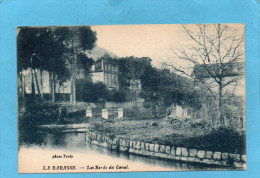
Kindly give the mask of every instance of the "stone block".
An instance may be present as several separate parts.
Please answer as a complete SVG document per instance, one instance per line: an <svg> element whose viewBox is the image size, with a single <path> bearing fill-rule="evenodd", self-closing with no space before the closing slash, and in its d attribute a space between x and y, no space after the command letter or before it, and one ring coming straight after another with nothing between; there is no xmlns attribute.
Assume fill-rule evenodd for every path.
<svg viewBox="0 0 260 178"><path fill-rule="evenodd" d="M213 159L216 160L220 160L221 158L221 152L214 152Z"/></svg>
<svg viewBox="0 0 260 178"><path fill-rule="evenodd" d="M136 141L135 149L138 149L138 151L141 147L141 143L138 141L137 143Z"/></svg>
<svg viewBox="0 0 260 178"><path fill-rule="evenodd" d="M123 139L119 139L119 145L122 146L123 146Z"/></svg>
<svg viewBox="0 0 260 178"><path fill-rule="evenodd" d="M227 153L222 153L221 157L222 157L223 160L228 160L229 154Z"/></svg>
<svg viewBox="0 0 260 178"><path fill-rule="evenodd" d="M212 159L213 153L212 151L206 151L205 156L206 158L211 159Z"/></svg>
<svg viewBox="0 0 260 178"><path fill-rule="evenodd" d="M149 143L145 143L145 150L148 151L149 151Z"/></svg>
<svg viewBox="0 0 260 178"><path fill-rule="evenodd" d="M181 149L182 148L178 147L176 149L176 155L179 156L181 155Z"/></svg>
<svg viewBox="0 0 260 178"><path fill-rule="evenodd" d="M181 148L181 155L187 157L188 156L188 152L187 148Z"/></svg>
<svg viewBox="0 0 260 178"><path fill-rule="evenodd" d="M149 144L149 151L154 152L155 148L155 145L153 144Z"/></svg>
<svg viewBox="0 0 260 178"><path fill-rule="evenodd" d="M188 161L188 158L186 157L181 157L181 160L184 161Z"/></svg>
<svg viewBox="0 0 260 178"><path fill-rule="evenodd" d="M130 147L130 140L126 140L126 147Z"/></svg>
<svg viewBox="0 0 260 178"><path fill-rule="evenodd" d="M202 159L203 158L205 157L205 150L198 150L197 155L197 157Z"/></svg>
<svg viewBox="0 0 260 178"><path fill-rule="evenodd" d="M142 150L142 155L149 156L150 156L150 152L145 150L143 152Z"/></svg>
<svg viewBox="0 0 260 178"><path fill-rule="evenodd" d="M210 164L214 164L214 160L210 159L203 159L199 161L201 162L199 163Z"/></svg>
<svg viewBox="0 0 260 178"><path fill-rule="evenodd" d="M127 151L127 147L119 146L119 150L122 151Z"/></svg>
<svg viewBox="0 0 260 178"><path fill-rule="evenodd" d="M129 153L134 153L135 149L131 148L129 148Z"/></svg>
<svg viewBox="0 0 260 178"><path fill-rule="evenodd" d="M165 153L165 145L160 145L160 153Z"/></svg>
<svg viewBox="0 0 260 178"><path fill-rule="evenodd" d="M114 138L113 140L113 144L116 145L118 145L119 139L118 138Z"/></svg>
<svg viewBox="0 0 260 178"><path fill-rule="evenodd" d="M141 150L145 150L145 143L143 142L141 142Z"/></svg>
<svg viewBox="0 0 260 178"><path fill-rule="evenodd" d="M229 154L229 157L235 161L240 161L240 154Z"/></svg>
<svg viewBox="0 0 260 178"><path fill-rule="evenodd" d="M109 143L105 142L103 144L104 147L108 148L108 144Z"/></svg>
<svg viewBox="0 0 260 178"><path fill-rule="evenodd" d="M155 144L154 149L155 152L159 152L159 145L157 144Z"/></svg>
<svg viewBox="0 0 260 178"><path fill-rule="evenodd" d="M246 155L241 155L241 161L245 163L246 161Z"/></svg>
<svg viewBox="0 0 260 178"><path fill-rule="evenodd" d="M118 146L113 144L111 145L111 149L117 150L118 148Z"/></svg>
<svg viewBox="0 0 260 178"><path fill-rule="evenodd" d="M166 146L165 151L165 153L170 154L171 150L171 147L170 146Z"/></svg>
<svg viewBox="0 0 260 178"><path fill-rule="evenodd" d="M155 157L159 157L160 154L158 152L154 152L153 156Z"/></svg>
<svg viewBox="0 0 260 178"><path fill-rule="evenodd" d="M134 153L137 154L141 155L141 150L139 150L135 149Z"/></svg>
<svg viewBox="0 0 260 178"><path fill-rule="evenodd" d="M130 139L130 146L131 148L135 148L135 141L131 141Z"/></svg>
<svg viewBox="0 0 260 178"><path fill-rule="evenodd" d="M200 159L196 157L187 157L187 161L192 162L200 162Z"/></svg>
<svg viewBox="0 0 260 178"><path fill-rule="evenodd" d="M154 156L155 152L151 152L150 150L150 156Z"/></svg>
<svg viewBox="0 0 260 178"><path fill-rule="evenodd" d="M167 159L175 160L176 158L176 156L169 154L167 155Z"/></svg>
<svg viewBox="0 0 260 178"><path fill-rule="evenodd" d="M171 147L171 151L170 154L172 155L176 155L175 151L175 147Z"/></svg>
<svg viewBox="0 0 260 178"><path fill-rule="evenodd" d="M98 145L99 142L96 140L92 140L92 144Z"/></svg>
<svg viewBox="0 0 260 178"><path fill-rule="evenodd" d="M189 149L189 156L191 157L195 157L197 154L197 150L195 149Z"/></svg>
<svg viewBox="0 0 260 178"><path fill-rule="evenodd" d="M243 163L241 162L234 162L234 167L239 168L243 168Z"/></svg>

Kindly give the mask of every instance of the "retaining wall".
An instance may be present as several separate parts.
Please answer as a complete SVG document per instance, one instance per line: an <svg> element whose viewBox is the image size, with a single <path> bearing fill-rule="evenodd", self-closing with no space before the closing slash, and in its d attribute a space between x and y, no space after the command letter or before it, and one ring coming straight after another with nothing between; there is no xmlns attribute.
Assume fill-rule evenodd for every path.
<svg viewBox="0 0 260 178"><path fill-rule="evenodd" d="M124 152L137 154L139 155L155 157L192 163L196 163L203 164L219 166L226 166L238 168L246 169L246 155L234 154L230 153L226 153L215 151L216 152L211 151L194 149L189 149L182 147L173 147L165 145L161 145L157 144L134 141L126 139L112 138L105 136L89 132L86 132L86 138L88 142L95 145Z"/></svg>

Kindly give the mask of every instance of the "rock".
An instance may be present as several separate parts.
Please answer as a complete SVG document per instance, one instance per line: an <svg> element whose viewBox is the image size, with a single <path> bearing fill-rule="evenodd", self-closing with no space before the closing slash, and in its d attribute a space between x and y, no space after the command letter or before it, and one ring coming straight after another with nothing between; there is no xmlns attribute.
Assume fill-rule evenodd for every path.
<svg viewBox="0 0 260 178"><path fill-rule="evenodd" d="M229 154L230 158L234 160L235 161L240 161L240 154Z"/></svg>
<svg viewBox="0 0 260 178"><path fill-rule="evenodd" d="M119 140L118 138L114 138L113 140L113 144L116 145L118 144Z"/></svg>
<svg viewBox="0 0 260 178"><path fill-rule="evenodd" d="M213 159L216 160L220 160L221 158L221 152L214 152Z"/></svg>
<svg viewBox="0 0 260 178"><path fill-rule="evenodd" d="M205 157L209 159L212 159L213 153L212 151L206 151Z"/></svg>
<svg viewBox="0 0 260 178"><path fill-rule="evenodd" d="M175 155L175 147L172 147L171 150L170 154L173 155Z"/></svg>
<svg viewBox="0 0 260 178"><path fill-rule="evenodd" d="M189 156L194 157L197 155L197 150L195 149L189 149Z"/></svg>
<svg viewBox="0 0 260 178"><path fill-rule="evenodd" d="M155 145L153 144L149 144L149 150L152 152L154 152L155 148Z"/></svg>
<svg viewBox="0 0 260 178"><path fill-rule="evenodd" d="M145 150L145 143L143 142L141 142L141 150Z"/></svg>
<svg viewBox="0 0 260 178"><path fill-rule="evenodd" d="M130 141L130 147L134 149L135 147L135 141Z"/></svg>
<svg viewBox="0 0 260 178"><path fill-rule="evenodd" d="M241 155L241 162L242 160L245 164L246 160L246 155Z"/></svg>
<svg viewBox="0 0 260 178"><path fill-rule="evenodd" d="M240 162L234 162L234 167L239 168L243 168L243 164Z"/></svg>
<svg viewBox="0 0 260 178"><path fill-rule="evenodd" d="M171 149L170 146L166 146L165 151L165 153L170 154Z"/></svg>
<svg viewBox="0 0 260 178"><path fill-rule="evenodd" d="M130 140L126 140L126 147L130 147Z"/></svg>
<svg viewBox="0 0 260 178"><path fill-rule="evenodd" d="M157 144L155 144L154 149L155 152L159 152L159 145Z"/></svg>
<svg viewBox="0 0 260 178"><path fill-rule="evenodd" d="M203 158L205 157L205 151L203 150L198 150L197 155L197 157L202 159Z"/></svg>
<svg viewBox="0 0 260 178"><path fill-rule="evenodd" d="M187 157L188 155L188 150L185 148L181 148L181 152L182 156L183 156Z"/></svg>
<svg viewBox="0 0 260 178"><path fill-rule="evenodd" d="M160 153L165 153L165 145L160 145Z"/></svg>
<svg viewBox="0 0 260 178"><path fill-rule="evenodd" d="M136 141L135 149L138 149L138 151L141 147L141 143L138 141L137 143Z"/></svg>
<svg viewBox="0 0 260 178"><path fill-rule="evenodd" d="M229 154L227 153L222 153L222 159L224 160L228 160Z"/></svg>
<svg viewBox="0 0 260 178"><path fill-rule="evenodd" d="M176 155L179 156L181 155L181 149L182 148L178 147L176 149Z"/></svg>
<svg viewBox="0 0 260 178"><path fill-rule="evenodd" d="M145 143L145 150L148 151L149 151L149 143Z"/></svg>

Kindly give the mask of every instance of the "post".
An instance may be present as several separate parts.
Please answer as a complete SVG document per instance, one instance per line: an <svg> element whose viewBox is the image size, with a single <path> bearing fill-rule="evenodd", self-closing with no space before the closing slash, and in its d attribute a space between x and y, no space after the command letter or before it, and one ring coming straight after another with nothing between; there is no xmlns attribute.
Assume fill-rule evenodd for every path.
<svg viewBox="0 0 260 178"><path fill-rule="evenodd" d="M86 112L86 117L91 117L92 119L92 109L87 109Z"/></svg>
<svg viewBox="0 0 260 178"><path fill-rule="evenodd" d="M102 109L102 118L107 119L108 119L108 109Z"/></svg>
<svg viewBox="0 0 260 178"><path fill-rule="evenodd" d="M118 108L118 119L124 118L123 117L123 108Z"/></svg>

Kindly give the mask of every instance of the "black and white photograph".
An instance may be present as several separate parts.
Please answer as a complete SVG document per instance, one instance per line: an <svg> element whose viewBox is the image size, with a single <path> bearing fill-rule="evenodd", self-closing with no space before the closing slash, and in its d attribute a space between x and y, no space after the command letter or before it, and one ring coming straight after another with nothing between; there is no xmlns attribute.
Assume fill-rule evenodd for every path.
<svg viewBox="0 0 260 178"><path fill-rule="evenodd" d="M77 26L17 26L17 83L18 105L18 163L19 173L51 173L126 172L170 171L246 170L247 161L246 156L246 113L245 60L245 24L155 24L153 25L109 25Z"/></svg>

